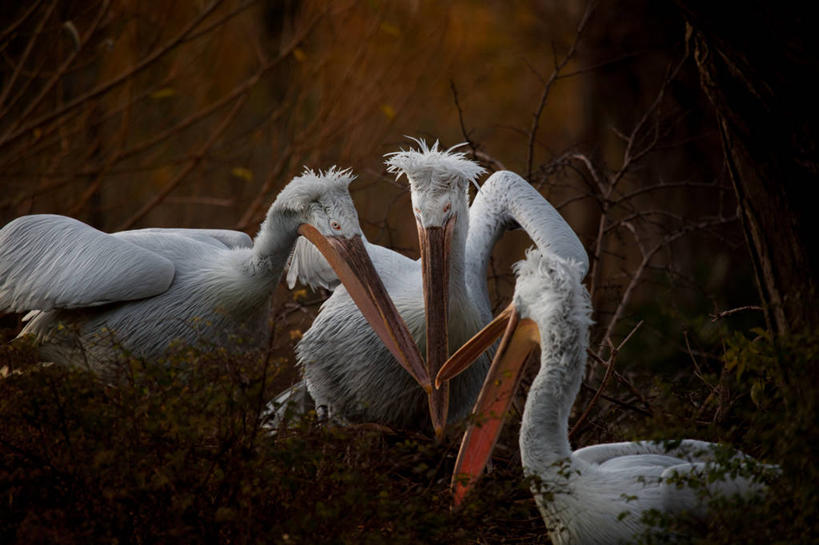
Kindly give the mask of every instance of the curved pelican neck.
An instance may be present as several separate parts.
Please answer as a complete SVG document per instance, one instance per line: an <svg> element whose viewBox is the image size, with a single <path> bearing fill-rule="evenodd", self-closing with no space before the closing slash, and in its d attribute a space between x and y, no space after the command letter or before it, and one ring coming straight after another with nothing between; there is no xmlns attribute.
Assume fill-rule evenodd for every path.
<svg viewBox="0 0 819 545"><path fill-rule="evenodd" d="M271 207L266 218L262 224L258 233L253 242L252 255L250 265L253 273L264 272L278 272L279 276L298 238L298 229L301 222L294 214ZM279 280L277 275L275 282Z"/></svg>
<svg viewBox="0 0 819 545"><path fill-rule="evenodd" d="M571 457L572 452L568 437L568 423L571 409L581 385L586 363L586 350L588 343L589 313L588 294L576 278L568 281L534 285L535 290L527 289L536 293L538 298L529 308L522 308L520 313L534 319L541 334L541 364L527 397L521 423L520 438L521 458L525 469L542 476L562 470L554 463L569 458L572 470L587 464ZM520 303L516 290L516 304Z"/></svg>
<svg viewBox="0 0 819 545"><path fill-rule="evenodd" d="M471 300L479 307L483 321L488 323L492 319L491 306L486 275L492 250L510 223L510 218L505 209L505 199L501 191L495 191L496 187L487 181L476 196L469 210L469 229L465 245L466 262L465 275L465 280Z"/></svg>
<svg viewBox="0 0 819 545"><path fill-rule="evenodd" d="M564 380L568 378L555 367L560 361L549 361L554 360L545 348L542 348L541 367L531 386L525 405L519 436L522 464L527 471L541 475L557 468L554 463L571 457L572 451L568 438L568 418L576 393L568 391ZM578 384L580 376L577 372Z"/></svg>
<svg viewBox="0 0 819 545"><path fill-rule="evenodd" d="M464 298L468 296L466 278L467 259L466 250L468 235L470 228L470 212L468 209L468 203L466 195L461 206L456 205L459 209L450 244L448 260L449 262L449 300Z"/></svg>
<svg viewBox="0 0 819 545"><path fill-rule="evenodd" d="M541 250L548 250L564 258L570 258L583 263L583 275L588 268L588 256L578 237L557 210L533 187L521 177L511 171L498 171L488 178L475 198L470 210L470 228L466 244L466 280L472 299L480 305L481 309L491 320L491 309L486 274L493 247L507 228L516 223L522 227Z"/></svg>

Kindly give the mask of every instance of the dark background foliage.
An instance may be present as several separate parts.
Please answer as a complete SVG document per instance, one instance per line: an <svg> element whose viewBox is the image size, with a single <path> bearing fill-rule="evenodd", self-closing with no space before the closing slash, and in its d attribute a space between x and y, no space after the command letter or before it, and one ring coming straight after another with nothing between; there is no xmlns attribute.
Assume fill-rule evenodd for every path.
<svg viewBox="0 0 819 545"><path fill-rule="evenodd" d="M105 231L148 226L226 227L254 233L272 198L303 167L351 166L360 176L352 189L366 236L415 258L418 254L407 188L384 173L382 154L410 145L403 134L441 140L444 147L467 140L466 150L489 170L507 168L522 174L557 207L579 234L593 262L587 282L595 308L589 369L571 418L573 445L641 438L691 437L727 442L784 470L767 501L724 511L708 527L685 530L706 543L817 541L816 484L816 252L810 192L819 172L816 163L816 39L799 6L725 2L621 0L596 4L522 1L250 1L170 2L36 0L0 3L0 221L29 213L67 213ZM507 427L482 495L458 514L448 511L447 480L457 446L457 433L440 445L421 435L371 426L348 429L320 426L308 418L270 438L263 425L262 402L297 378L291 349L327 294L280 288L275 299L274 343L264 354L244 359L182 351L165 363L131 361L120 387L105 386L82 370L40 366L26 341L4 344L0 357L0 542L135 542L542 543L544 529L520 473L514 420ZM530 243L523 233L510 231L497 246L488 272L496 309L506 304L514 282L510 266ZM0 316L4 342L19 332L21 316Z"/></svg>

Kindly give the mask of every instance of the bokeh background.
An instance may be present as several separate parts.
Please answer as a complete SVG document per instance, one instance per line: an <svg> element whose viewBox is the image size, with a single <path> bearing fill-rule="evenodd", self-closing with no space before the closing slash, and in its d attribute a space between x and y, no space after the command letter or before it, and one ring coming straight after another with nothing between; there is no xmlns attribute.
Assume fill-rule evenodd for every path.
<svg viewBox="0 0 819 545"><path fill-rule="evenodd" d="M683 358L680 318L754 303L752 274L735 219L735 204L724 172L716 123L700 86L680 12L672 4L631 1L603 3L588 14L585 2L427 1L235 1L148 3L122 1L3 3L3 61L0 121L0 220L5 222L25 213L69 214L106 231L152 226L233 227L253 235L278 190L303 168L352 167L360 178L352 187L367 238L417 257L417 247L407 188L384 173L383 154L412 145L405 134L449 146L469 140L465 150L491 170L507 168L527 177L563 213L593 256L592 286L600 341L611 323L626 332L637 305L651 306L658 319L648 319L638 342L652 344L651 359ZM511 291L510 266L530 243L522 233L511 233L499 243L489 274L499 305ZM673 328L663 321L671 314L678 322Z"/></svg>
<svg viewBox="0 0 819 545"><path fill-rule="evenodd" d="M696 21L698 2L543 0L181 0L169 3L120 0L33 0L0 2L0 224L33 212L71 215L105 231L164 226L238 229L254 235L276 193L304 168L351 167L359 176L351 188L366 237L410 256L419 256L407 185L384 172L384 154L414 145L409 136L460 148L490 171L509 169L521 174L560 210L584 243L593 264L586 283L593 297L594 321L588 372L571 420L574 446L666 434L725 441L763 458L774 450L793 453L790 475L810 470L811 451L798 451L805 432L815 433L815 397L771 362L816 362L816 336L776 345L766 322L713 104L709 100L687 16ZM324 471L329 495L363 510L381 492L364 488L370 464L402 478L367 482L368 486L395 486L396 502L365 521L328 510L315 514L315 496L298 497L303 535L286 529L273 542L309 542L311 525L322 520L341 542L357 542L373 528L390 544L399 536L445 543L542 542L542 526L526 488L499 491L500 502L528 509L516 538L502 528L511 515L491 503L481 508L490 531L466 525L460 534L434 534L435 524L466 524L466 518L446 519L445 489L456 444L435 445L417 436L405 443L379 436L329 436L311 427L283 471L299 460L322 460L304 474L305 483ZM245 483L290 483L256 457L258 430L228 436L245 450L235 456L209 435L203 440L225 472L215 486L208 472L201 497L177 496L194 464L138 461L152 475L168 470L149 498L170 498L166 512L194 521L179 536L233 536L237 542L255 541L246 527L219 519L226 488L251 512L259 504L278 514L276 498L245 491ZM281 389L298 378L292 348L328 294L280 286L274 302L275 358L284 365L274 385ZM37 519L37 481L10 472L2 483L21 497L1 535L43 536L50 543L49 521ZM487 274L496 309L507 303L515 281L510 268L530 243L524 232L509 231L497 245ZM18 461L34 418L12 403L2 409L25 424L0 429L4 459ZM495 483L519 478L513 424L502 441ZM772 504L781 531L790 505L817 505L815 486L781 493L793 504ZM144 402L161 417L191 390L184 383ZM129 506L145 516L145 527L173 541L162 515ZM75 471L90 497L98 491L95 466ZM4 341L19 332L20 316L0 316ZM168 429L207 425L178 411ZM407 530L409 508L422 512L426 530ZM66 445L56 439L51 467L59 468ZM62 506L60 528L76 524L70 508ZM99 410L128 405L120 391ZM729 543L736 528L722 520L722 542ZM787 50L815 60L799 40ZM65 486L61 496L69 506L77 485ZM291 443L281 444L268 456L284 457ZM9 399L26 399L32 391L19 387ZM29 521L33 534L18 533L20 520ZM140 453L142 444L108 448ZM115 471L114 488L131 491ZM208 405L210 389L193 390ZM754 58L767 67L776 63L762 54ZM330 465L334 457L347 463L344 470ZM238 519L273 524L262 516ZM764 433L788 424L776 437ZM36 382L45 398L54 392ZM201 521L216 521L198 534ZM392 455L401 468L386 467ZM230 463L245 473L228 473Z"/></svg>

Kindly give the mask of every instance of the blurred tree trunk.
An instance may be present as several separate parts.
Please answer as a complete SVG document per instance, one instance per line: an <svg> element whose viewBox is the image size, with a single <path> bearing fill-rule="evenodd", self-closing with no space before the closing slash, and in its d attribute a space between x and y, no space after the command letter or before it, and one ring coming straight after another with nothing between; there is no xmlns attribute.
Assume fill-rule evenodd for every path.
<svg viewBox="0 0 819 545"><path fill-rule="evenodd" d="M819 215L814 198L819 171L817 108L819 89L815 79L819 66L815 44L817 32L798 3L736 2L715 2L708 0L677 0L688 22L688 40L693 47L702 87L716 110L725 158L737 196L744 228L769 326L777 333L818 328L819 316L816 294L819 253L815 239L819 233Z"/></svg>

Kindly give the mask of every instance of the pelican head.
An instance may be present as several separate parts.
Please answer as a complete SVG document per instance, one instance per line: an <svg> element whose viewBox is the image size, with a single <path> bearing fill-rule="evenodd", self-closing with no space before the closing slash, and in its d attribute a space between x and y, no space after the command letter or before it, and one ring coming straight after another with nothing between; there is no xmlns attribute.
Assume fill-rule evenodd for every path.
<svg viewBox="0 0 819 545"><path fill-rule="evenodd" d="M340 169L333 167L325 171L315 171L306 167L301 175L295 177L278 195L273 205L274 209L296 217L301 224L309 224L325 237L351 238L362 234L357 213L349 192L349 184L357 178L350 169Z"/></svg>
<svg viewBox="0 0 819 545"><path fill-rule="evenodd" d="M467 190L470 183L477 185L476 178L486 171L476 163L466 158L465 153L452 151L465 144L460 144L446 150L441 149L438 140L430 148L423 139L413 139L418 145L418 149L403 150L388 154L386 163L388 172L396 174L398 179L404 174L410 185L413 210L420 229L445 228L453 220L460 216L464 217L468 210Z"/></svg>
<svg viewBox="0 0 819 545"><path fill-rule="evenodd" d="M306 168L301 175L296 177L280 192L271 209L295 219L298 224L298 232L316 246L334 270L352 298L374 330L403 367L428 391L432 390L431 379L420 354L406 325L395 307L373 265L363 243L358 216L348 189L349 185L356 177L350 169L341 170L333 167L326 171L316 171Z"/></svg>
<svg viewBox="0 0 819 545"><path fill-rule="evenodd" d="M558 319L585 326L587 336L591 310L588 294L581 282L585 272L583 262L534 248L527 251L526 259L515 264L514 268L517 278L513 302L445 362L436 378L436 385L440 385L465 370L502 335L501 341L472 413L483 419L480 426L470 426L463 438L451 484L456 505L460 504L474 485L485 466L500 434L504 418L509 411L513 397L520 384L525 364L531 353L542 345L548 350L556 343L551 326ZM562 366L541 371L561 376L565 391L575 391L580 387L579 379L573 384L568 383L570 359L561 359ZM572 304L562 308L568 296L572 298ZM570 310L574 315L564 314L563 310Z"/></svg>
<svg viewBox="0 0 819 545"><path fill-rule="evenodd" d="M466 226L468 219L468 185L476 182L476 178L485 171L476 163L466 158L465 153L452 151L459 146L446 150L440 149L437 140L430 148L423 139L413 139L418 145L418 149L403 150L389 154L386 163L388 172L396 174L398 179L404 174L410 184L412 204L417 226L422 264L423 284L426 318L426 334L427 366L431 378L435 376L448 355L447 318L448 314L449 252L457 221ZM448 404L448 387L432 392L429 399L432 421L437 437L442 435L447 416ZM464 237L466 232L465 228L460 230Z"/></svg>

